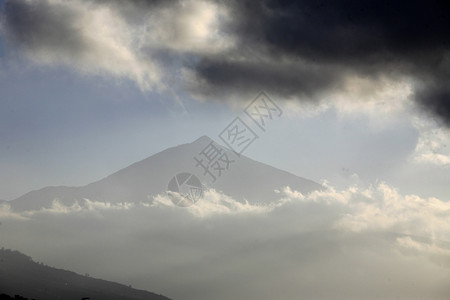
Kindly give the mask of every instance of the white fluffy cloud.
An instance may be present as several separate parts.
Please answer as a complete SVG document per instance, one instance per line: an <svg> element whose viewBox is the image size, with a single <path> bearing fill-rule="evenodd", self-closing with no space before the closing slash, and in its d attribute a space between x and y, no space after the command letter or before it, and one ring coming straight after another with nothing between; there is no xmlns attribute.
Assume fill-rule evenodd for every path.
<svg viewBox="0 0 450 300"><path fill-rule="evenodd" d="M348 204L348 212L336 222L336 227L356 231L378 230L385 231L391 231L406 234L423 236L434 239L446 240L450 240L450 222L447 221L450 217L450 203L434 198L424 199L415 195L401 195L397 190L383 183L376 187L367 189L363 191L355 191L351 193L351 200Z"/></svg>
<svg viewBox="0 0 450 300"><path fill-rule="evenodd" d="M258 205L239 202L228 196L213 189L205 191L204 196L194 205L183 209L175 205L167 195L157 195L151 204L144 203L137 205L133 203L122 203L114 204L84 199L83 203L76 203L71 206L66 206L55 200L51 208L44 208L38 211L28 211L21 213L13 212L6 203L1 206L0 215L6 219L13 218L25 220L32 220L34 216L47 215L102 213L106 211L130 211L138 209L158 210L177 215L188 215L201 220L212 220L218 216L227 216L231 218L235 216L273 216L289 210L304 214L309 213L308 209L314 207L333 212L324 216L319 214L325 224L330 224L330 229L337 229L356 232L373 231L393 231L403 234L423 236L437 240L450 240L450 203L436 198L422 198L416 195L402 195L394 188L383 182L376 185L363 188L355 185L343 190L337 190L329 185L324 191L315 191L307 195L286 187L281 191L277 191L279 198L271 203Z"/></svg>
<svg viewBox="0 0 450 300"><path fill-rule="evenodd" d="M211 2L186 0L174 2L169 5L155 3L152 7L139 10L136 6L130 10L130 5L87 0L77 1L49 0L42 1L30 0L20 0L9 3L5 20L3 21L2 34L22 48L26 54L36 65L51 66L65 65L86 74L105 76L133 81L144 91L155 89L165 90L172 83L171 65L176 63L177 58L170 53L174 52L179 54L190 53L211 53L228 48L233 41L221 31L220 21L227 18L226 10Z"/></svg>
<svg viewBox="0 0 450 300"><path fill-rule="evenodd" d="M186 0L177 2L172 6L160 8L148 15L148 19L145 21L141 38L144 47L160 49L164 50L167 49L180 53L200 53L209 54L228 49L233 45L232 37L226 34L221 30L221 23L229 18L225 7L221 7L217 4L209 1L203 1Z"/></svg>
<svg viewBox="0 0 450 300"><path fill-rule="evenodd" d="M279 198L270 204L260 206L241 203L214 190L207 191L204 198L191 207L183 208L176 206L164 195L157 196L152 204L135 205L124 203L115 205L88 201L67 208L56 202L51 209L13 215L6 206L2 206L2 246L18 249L48 264L131 284L173 297L186 299L275 298L283 294L283 299L298 299L299 295L311 299L322 298L345 299L376 295L386 300L394 297L444 299L450 294L447 283L450 278L450 249L447 242L450 238L450 203L434 198L426 199L413 195L403 195L388 185L381 183L369 188L353 186L343 190L331 188L304 195L287 187L279 192ZM64 257L52 255L56 250L65 253ZM261 282L267 282L267 287L261 287Z"/></svg>

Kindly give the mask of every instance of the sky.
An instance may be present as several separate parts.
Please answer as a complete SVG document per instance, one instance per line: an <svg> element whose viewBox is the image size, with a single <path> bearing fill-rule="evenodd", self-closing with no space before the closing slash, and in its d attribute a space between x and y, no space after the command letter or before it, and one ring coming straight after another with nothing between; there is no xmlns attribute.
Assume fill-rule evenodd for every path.
<svg viewBox="0 0 450 300"><path fill-rule="evenodd" d="M192 142L204 134L220 143L219 134L263 90L283 111L245 152L245 156L325 185L326 189L305 196L285 186L274 201L260 206L239 202L216 190L207 190L204 199L189 209L175 207L166 197L158 194L153 204L87 202L87 206L58 204L36 211L17 213L0 203L0 245L19 250L47 264L143 288L179 299L276 299L321 298L360 299L369 294L384 299L407 298L448 299L450 271L450 215L450 9L445 1L358 1L138 0L0 0L0 199L13 200L30 191L49 186L82 186L100 179L167 148Z"/></svg>
<svg viewBox="0 0 450 300"><path fill-rule="evenodd" d="M450 65L447 10L443 3L414 2L407 5L370 1L363 6L350 1L326 2L262 1L258 4L242 1L130 1L125 4L117 1L2 1L0 48L0 112L1 116L0 199L12 200L29 191L51 185L79 186L100 179L134 162L175 145L190 142L203 134L217 140L218 133L261 91L265 91L284 111L283 117L246 152L247 156L319 182L326 180L339 185L357 177L367 184L387 180L404 191L427 196L450 197L447 187L450 163L449 136L449 99L448 82Z"/></svg>

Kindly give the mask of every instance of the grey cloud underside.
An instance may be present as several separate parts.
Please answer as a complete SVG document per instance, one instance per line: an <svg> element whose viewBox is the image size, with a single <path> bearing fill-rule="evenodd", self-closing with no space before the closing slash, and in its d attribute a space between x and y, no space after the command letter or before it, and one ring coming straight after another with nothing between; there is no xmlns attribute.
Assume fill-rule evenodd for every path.
<svg viewBox="0 0 450 300"><path fill-rule="evenodd" d="M450 81L450 5L444 1L346 1L231 1L212 1L222 11L228 11L229 18L222 20L220 29L225 36L232 36L234 43L232 49L223 49L217 53L187 52L180 51L179 55L196 79L188 82L187 88L196 93L216 98L232 92L246 94L263 89L281 97L292 97L319 102L322 94L336 89L347 74L376 78L381 74L412 77L418 84L414 97L419 107L431 113L450 127L450 95L447 87ZM13 41L32 51L42 46L55 48L73 55L89 52L89 45L80 37L68 11L57 12L46 2L38 4L21 1L8 1L5 6L4 28ZM132 1L126 2L95 0L79 1L80 5L86 3L112 8L130 24L137 24L158 7L168 8L178 5L181 1Z"/></svg>
<svg viewBox="0 0 450 300"><path fill-rule="evenodd" d="M437 80L422 91L419 92L417 96L417 100L422 107L439 117L448 126L450 126L450 93L449 80L444 80L444 82L440 82Z"/></svg>
<svg viewBox="0 0 450 300"><path fill-rule="evenodd" d="M256 2L244 1L234 1L231 5L233 21L228 28L239 37L239 49L250 49L246 60L233 61L232 56L226 56L203 59L196 67L197 74L206 82L220 90L237 87L242 88L248 87L273 88L281 96L290 96L294 94L311 99L320 99L314 95L339 85L344 73L351 71L363 76L375 77L384 73L411 76L423 83L422 87L416 94L416 100L424 109L433 113L450 126L450 95L447 87L450 82L450 65L448 61L450 46L450 11L449 4L442 1L355 1L266 1ZM285 67L282 74L275 68L266 67L265 63L248 63L255 53L268 58L273 65L288 60L292 65ZM312 72L300 65L301 70L296 70L298 60L306 61L316 67Z"/></svg>
<svg viewBox="0 0 450 300"><path fill-rule="evenodd" d="M316 98L320 92L333 87L339 83L341 78L338 73L343 71L332 67L298 66L282 62L276 63L272 61L257 61L253 62L249 61L241 62L228 61L216 57L212 59L206 58L196 65L195 70L196 75L206 81L208 85L196 86L194 90L213 95L218 93L225 94L234 91L243 91L248 90L254 93L263 88L274 94L286 96L300 96L308 100Z"/></svg>
<svg viewBox="0 0 450 300"><path fill-rule="evenodd" d="M39 2L31 6L25 2L21 1L10 1L5 4L4 13L4 18L2 22L6 36L26 49L33 51L38 51L43 47L52 47L59 51L68 53L70 55L79 56L88 50L89 46L85 41L75 22L76 20L74 15L71 11L58 7L53 6L46 2Z"/></svg>

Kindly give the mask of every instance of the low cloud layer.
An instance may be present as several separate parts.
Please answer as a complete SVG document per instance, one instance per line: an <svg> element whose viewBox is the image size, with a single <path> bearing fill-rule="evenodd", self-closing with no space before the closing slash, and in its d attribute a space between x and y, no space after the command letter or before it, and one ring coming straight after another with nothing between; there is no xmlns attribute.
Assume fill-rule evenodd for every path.
<svg viewBox="0 0 450 300"><path fill-rule="evenodd" d="M291 299L358 299L370 296L386 299L406 298L411 299L446 299L450 294L448 283L450 276L450 246L449 203L435 198L424 199L414 195L403 195L388 185L381 183L368 188L354 186L344 190L330 188L304 195L287 187L279 192L279 198L270 204L261 206L242 203L213 190L206 191L204 198L190 208L177 207L164 195L157 196L152 204L108 204L89 201L69 207L54 202L53 208L13 215L4 204L1 209L1 246L17 249L44 263L73 270L151 290L178 299L272 299L276 298Z"/></svg>
<svg viewBox="0 0 450 300"><path fill-rule="evenodd" d="M292 99L317 103L333 94L343 92L349 78L360 77L377 83L381 77L393 82L407 80L411 81L412 97L419 108L450 126L450 96L448 86L450 78L450 10L448 4L438 1L394 2L366 1L362 2L342 1L213 1L129 1L125 4L117 1L81 0L68 2L59 0L19 0L5 2L2 21L2 33L10 41L20 46L35 63L47 65L65 65L83 72L110 76L132 80L143 90L186 89L195 97L206 99L230 99L246 101L262 88L280 99ZM365 94L376 93L375 86Z"/></svg>

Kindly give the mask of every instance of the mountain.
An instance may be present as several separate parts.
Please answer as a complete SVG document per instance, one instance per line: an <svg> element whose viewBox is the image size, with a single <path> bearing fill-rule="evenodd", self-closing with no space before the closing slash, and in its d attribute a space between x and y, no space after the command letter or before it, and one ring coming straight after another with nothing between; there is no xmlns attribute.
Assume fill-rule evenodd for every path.
<svg viewBox="0 0 450 300"><path fill-rule="evenodd" d="M185 144L170 148L131 165L99 181L80 187L48 187L28 193L10 202L12 209L17 211L34 210L50 206L55 199L66 205L71 205L76 201L83 202L84 198L94 201L102 201L114 203L123 202L152 202L153 196L166 192L169 180L177 174L184 172L192 173L200 179L207 188L213 188L226 194L241 202L247 201L251 203L266 203L278 198L274 190L288 186L305 194L321 188L321 185L309 180L256 161L242 155L238 157L233 151L226 149L213 141L208 137L204 136L191 143ZM229 163L228 168L221 171L221 176L216 175L216 179L213 183L213 178L196 162L195 157L200 159L201 153L209 145L219 147L228 158ZM227 166L222 161L222 167Z"/></svg>
<svg viewBox="0 0 450 300"><path fill-rule="evenodd" d="M17 294L30 299L53 300L51 299L79 300L83 298L113 300L118 299L139 300L143 299L154 300L165 300L170 299L163 296L142 290L133 289L124 285L112 282L80 275L69 271L54 268L35 262L29 257L17 251L8 250L1 248L0 253L0 292L12 295Z"/></svg>

